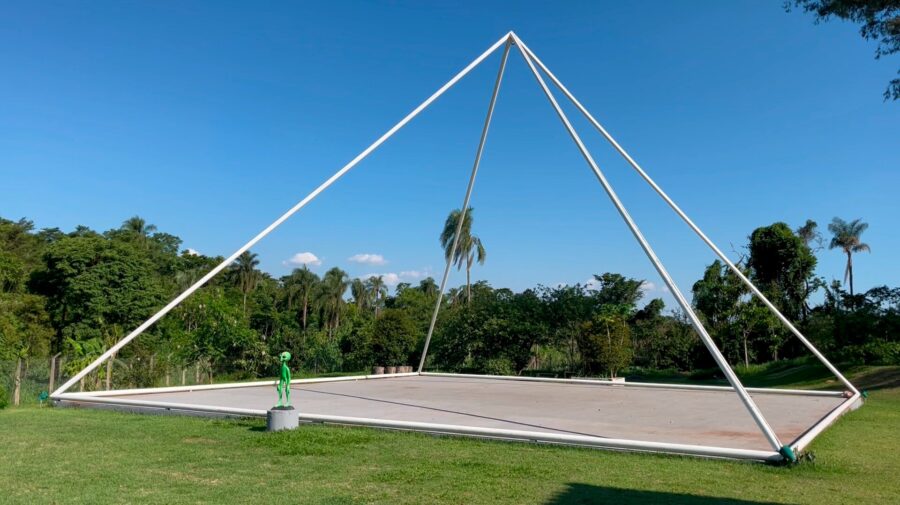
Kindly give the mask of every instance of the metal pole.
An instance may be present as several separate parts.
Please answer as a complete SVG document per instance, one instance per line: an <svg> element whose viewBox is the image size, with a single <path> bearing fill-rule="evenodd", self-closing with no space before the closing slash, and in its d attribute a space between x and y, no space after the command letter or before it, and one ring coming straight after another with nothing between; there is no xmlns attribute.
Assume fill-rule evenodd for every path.
<svg viewBox="0 0 900 505"><path fill-rule="evenodd" d="M300 421L416 431L437 434L451 434L533 442L580 445L605 449L633 450L724 458L731 458L774 462L782 459L778 452L733 448L610 438L586 435L574 435L566 433L541 432L423 422L327 415L299 412ZM92 404L116 406L139 412L141 408L162 411L211 413L215 415L250 417L266 417L266 410L153 401L149 400L131 400L119 398L105 398L85 394L67 393L57 399L64 404Z"/></svg>
<svg viewBox="0 0 900 505"><path fill-rule="evenodd" d="M490 101L484 124L462 206L459 220L454 238L442 278L438 295L433 313L427 333L426 339L417 372L422 372L440 308L449 274L453 261L453 257L459 245L459 238L466 215L486 140L502 79L507 61L512 39L508 36Z"/></svg>
<svg viewBox="0 0 900 505"><path fill-rule="evenodd" d="M509 39L511 32L501 38L394 126L342 168L308 195L226 259L124 338L118 342L97 359L74 376L52 394L56 395L63 393L157 321L234 261L243 253L249 249L294 214L306 205L350 170L437 99Z"/></svg>
<svg viewBox="0 0 900 505"><path fill-rule="evenodd" d="M513 34L514 40L525 60L566 129L618 211L666 284L691 321L693 326L745 406L772 447L777 451L784 447L721 353L661 262L637 226L583 143L559 105L526 51L520 39Z"/></svg>
<svg viewBox="0 0 900 505"><path fill-rule="evenodd" d="M705 234L619 144L575 97L556 77L528 47L523 48L532 59L550 79L554 84L579 110L594 127L671 208L734 273L778 318L806 347L814 355L853 393L859 392L850 381L834 366L827 359L775 306Z"/></svg>

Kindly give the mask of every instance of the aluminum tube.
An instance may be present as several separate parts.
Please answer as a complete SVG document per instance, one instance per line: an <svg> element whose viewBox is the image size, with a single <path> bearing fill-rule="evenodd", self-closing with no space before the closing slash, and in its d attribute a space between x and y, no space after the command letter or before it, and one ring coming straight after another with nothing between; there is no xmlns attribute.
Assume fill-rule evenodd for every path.
<svg viewBox="0 0 900 505"><path fill-rule="evenodd" d="M766 461L778 461L783 458L776 452L671 443L638 441L577 435L490 428L484 428L432 423L400 421L352 417L306 414L301 413L299 419L318 422L419 431L447 434L452 434L553 443L581 445L601 448L644 451Z"/></svg>
<svg viewBox="0 0 900 505"><path fill-rule="evenodd" d="M459 244L459 238L466 215L477 174L498 95L508 56L512 39L508 38L505 46L497 76L490 100L488 109L477 149L461 210L459 221L451 248L451 253L448 258L440 285L439 292L428 330L419 365L417 371L422 372L440 308L446 285L453 262L454 256Z"/></svg>
<svg viewBox="0 0 900 505"><path fill-rule="evenodd" d="M118 405L136 407L142 407L155 408L163 410L170 410L190 412L205 412L221 414L227 414L250 417L266 417L266 410L234 408L236 407L221 407L202 405L167 402L159 402L143 400L130 400L118 398L106 398L98 397L76 393L63 393L54 397L56 400L77 403L90 403L108 405Z"/></svg>
<svg viewBox="0 0 900 505"><path fill-rule="evenodd" d="M497 49L509 40L510 34L506 34L489 48L377 140L308 195L226 259L155 314L147 320L55 391L55 395L61 394L116 353L125 345L139 335L221 271L235 261L241 254L249 249L335 182L426 108Z"/></svg>
<svg viewBox="0 0 900 505"><path fill-rule="evenodd" d="M859 406L861 401L861 394L854 394L812 427L791 444L792 450L796 453L802 452L813 440L840 417L847 412Z"/></svg>
<svg viewBox="0 0 900 505"><path fill-rule="evenodd" d="M443 434L452 434L540 442L578 445L611 449L655 452L762 461L778 461L782 458L777 452L671 443L650 442L588 436L490 428L483 428L432 423L400 421L354 417L311 414L299 412L299 420L335 424L429 432ZM60 400L76 403L89 403L190 412L206 412L251 417L266 417L266 410L217 407L177 403L100 398L71 393L60 395Z"/></svg>
<svg viewBox="0 0 900 505"><path fill-rule="evenodd" d="M274 380L259 381L228 383L191 385L148 388L140 388L70 393L95 397L118 396L125 395L199 391L208 390L228 389L252 387L275 386L279 382ZM383 379L418 376L417 372L408 372L404 373L350 376L317 378L295 379L291 380L292 385L365 380ZM50 395L55 399L57 395Z"/></svg>
<svg viewBox="0 0 900 505"><path fill-rule="evenodd" d="M560 378L538 377L507 376L469 374L460 374L429 372L421 372L421 376L450 377L456 377L482 379L520 381L557 383L617 387L690 390L707 391L733 392L735 388L728 386L677 384L638 382L616 382L605 380L572 378L568 379ZM746 392L753 393L805 396L830 397L842 397L844 393L836 391L826 391L745 387Z"/></svg>
<svg viewBox="0 0 900 505"><path fill-rule="evenodd" d="M805 346L816 357L853 393L859 392L855 387L778 309L705 234L619 144L576 98L534 54L531 50L526 47L525 51L558 88L579 110L595 128L669 206L738 277L777 317Z"/></svg>
<svg viewBox="0 0 900 505"><path fill-rule="evenodd" d="M739 380L705 329L690 305L684 297L644 237L590 154L552 94L525 49L520 39L513 35L522 55L563 124L600 183L648 257L678 302L691 320L695 329L745 406L769 442L776 451L782 447L781 442Z"/></svg>

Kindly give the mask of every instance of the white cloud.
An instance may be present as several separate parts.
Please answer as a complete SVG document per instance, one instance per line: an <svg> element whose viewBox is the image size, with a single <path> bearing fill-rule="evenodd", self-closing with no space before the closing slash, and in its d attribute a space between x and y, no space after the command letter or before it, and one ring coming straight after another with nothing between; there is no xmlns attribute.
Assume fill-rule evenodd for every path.
<svg viewBox="0 0 900 505"><path fill-rule="evenodd" d="M383 265L387 263L387 262L382 255L378 254L361 253L350 257L348 261L356 263L372 265Z"/></svg>
<svg viewBox="0 0 900 505"><path fill-rule="evenodd" d="M283 264L287 266L293 266L310 265L317 266L322 264L321 260L314 254L310 252L300 252L295 254L289 259L284 261Z"/></svg>
<svg viewBox="0 0 900 505"><path fill-rule="evenodd" d="M186 255L199 256L202 254L200 252L196 250L191 248L187 248L185 251Z"/></svg>
<svg viewBox="0 0 900 505"><path fill-rule="evenodd" d="M641 290L645 293L657 292L664 293L670 292L669 291L668 287L664 286L659 286L652 282L648 281L644 281L641 286Z"/></svg>
<svg viewBox="0 0 900 505"><path fill-rule="evenodd" d="M371 273L363 276L362 275L362 279L368 279L374 277L381 277L384 282L386 286L395 286L401 282L400 276L395 273Z"/></svg>
<svg viewBox="0 0 900 505"><path fill-rule="evenodd" d="M420 270L401 271L399 274L394 272L382 273L371 273L363 275L361 278L366 279L373 277L381 276L386 285L391 286L395 286L402 282L409 282L421 279L423 279L429 275L428 269L420 271Z"/></svg>

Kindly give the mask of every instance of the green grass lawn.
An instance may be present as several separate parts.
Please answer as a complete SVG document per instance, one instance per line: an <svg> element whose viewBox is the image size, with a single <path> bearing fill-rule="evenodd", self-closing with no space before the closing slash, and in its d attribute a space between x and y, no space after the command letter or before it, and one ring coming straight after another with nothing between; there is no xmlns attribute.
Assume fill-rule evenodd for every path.
<svg viewBox="0 0 900 505"><path fill-rule="evenodd" d="M897 368L856 370L855 380L876 384L866 405L842 419L812 444L818 460L795 467L774 467L761 464L486 441L350 427L309 426L287 433L265 433L263 421L219 421L185 417L133 415L91 410L28 407L0 411L0 503L229 503L392 504L445 503L468 504L668 503L731 504L792 503L836 504L896 503L900 494L900 388L883 378L897 376Z"/></svg>

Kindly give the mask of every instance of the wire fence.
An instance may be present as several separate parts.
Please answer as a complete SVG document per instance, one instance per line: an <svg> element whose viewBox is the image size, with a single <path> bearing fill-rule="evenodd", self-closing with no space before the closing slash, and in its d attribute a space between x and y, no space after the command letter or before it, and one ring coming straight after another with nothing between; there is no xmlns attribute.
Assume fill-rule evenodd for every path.
<svg viewBox="0 0 900 505"><path fill-rule="evenodd" d="M209 363L203 361L185 364L176 364L152 357L148 359L113 359L102 365L95 371L89 374L70 388L72 392L146 387L191 385L211 383L217 379ZM36 404L41 401L41 393L50 393L61 385L81 369L86 363L63 356L57 356L52 358L0 361L0 387L4 388L8 394L10 405L21 405Z"/></svg>

